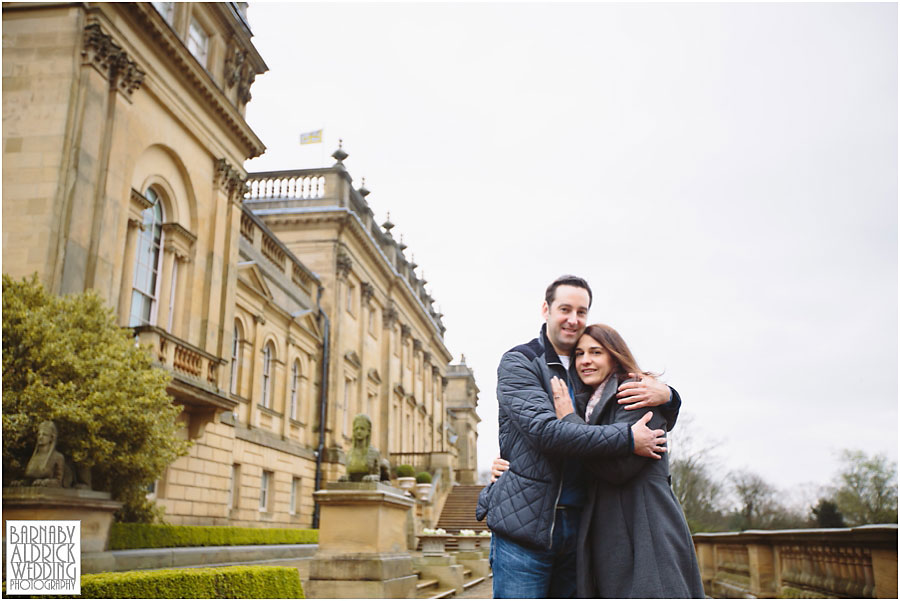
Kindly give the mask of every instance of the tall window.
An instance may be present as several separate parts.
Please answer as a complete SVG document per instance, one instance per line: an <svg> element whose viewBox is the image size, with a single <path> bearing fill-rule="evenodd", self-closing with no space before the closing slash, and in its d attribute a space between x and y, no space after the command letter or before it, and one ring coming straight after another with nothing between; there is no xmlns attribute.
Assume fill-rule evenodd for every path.
<svg viewBox="0 0 900 601"><path fill-rule="evenodd" d="M347 288L346 309L348 313L355 314L354 300L355 298L355 286L351 284L348 284Z"/></svg>
<svg viewBox="0 0 900 601"><path fill-rule="evenodd" d="M228 510L239 508L240 486L240 471L241 467L240 464L233 464L231 470L230 490L229 491Z"/></svg>
<svg viewBox="0 0 900 601"><path fill-rule="evenodd" d="M301 478L297 477L293 477L292 481L290 507L289 513L292 515L296 515L300 513L301 485Z"/></svg>
<svg viewBox="0 0 900 601"><path fill-rule="evenodd" d="M298 408L298 396L300 373L300 366L299 361L295 360L292 367L289 413L290 419L297 420Z"/></svg>
<svg viewBox="0 0 900 601"><path fill-rule="evenodd" d="M196 19L192 19L189 28L187 44L188 49L203 67L207 67L207 62L209 46L209 36L204 28L198 23Z"/></svg>
<svg viewBox="0 0 900 601"><path fill-rule="evenodd" d="M231 354L231 367L230 390L232 394L238 394L240 363L241 341L242 339L240 323L236 320L234 326L232 347Z"/></svg>
<svg viewBox="0 0 900 601"><path fill-rule="evenodd" d="M138 238L129 326L152 324L156 319L160 269L163 214L161 203L157 194L151 187L145 191L145 196L153 205L142 212L143 226Z"/></svg>
<svg viewBox="0 0 900 601"><path fill-rule="evenodd" d="M273 351L272 344L268 343L265 347L263 353L262 391L261 398L261 406L269 408L271 404L272 386L272 367Z"/></svg>
<svg viewBox="0 0 900 601"><path fill-rule="evenodd" d="M344 436L350 436L350 401L351 389L354 381L350 379L345 379L345 385L343 403L343 421L342 432Z"/></svg>
<svg viewBox="0 0 900 601"><path fill-rule="evenodd" d="M259 511L263 512L268 511L270 500L272 483L274 479L274 475L272 472L263 470L260 485Z"/></svg>

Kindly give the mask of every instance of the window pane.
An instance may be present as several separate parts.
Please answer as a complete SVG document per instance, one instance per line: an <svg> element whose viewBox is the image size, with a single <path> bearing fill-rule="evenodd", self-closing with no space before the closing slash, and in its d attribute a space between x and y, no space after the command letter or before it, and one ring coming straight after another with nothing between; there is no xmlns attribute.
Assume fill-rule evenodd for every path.
<svg viewBox="0 0 900 601"><path fill-rule="evenodd" d="M208 36L206 32L199 24L196 20L192 20L189 29L188 41L187 45L189 50L203 67L207 66L208 41Z"/></svg>

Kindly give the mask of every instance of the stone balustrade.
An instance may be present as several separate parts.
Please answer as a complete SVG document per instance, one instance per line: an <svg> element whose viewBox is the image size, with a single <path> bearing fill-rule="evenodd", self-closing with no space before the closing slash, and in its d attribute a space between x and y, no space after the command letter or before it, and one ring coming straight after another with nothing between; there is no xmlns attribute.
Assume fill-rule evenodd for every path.
<svg viewBox="0 0 900 601"><path fill-rule="evenodd" d="M275 237L262 225L258 218L254 216L250 210L244 207L241 215L240 230L241 236L252 246L257 250L278 270L287 275L289 266L291 281L310 295L315 290L316 282L312 273Z"/></svg>
<svg viewBox="0 0 900 601"><path fill-rule="evenodd" d="M326 177L317 170L289 171L275 171L262 174L254 174L248 181L248 189L245 195L245 200L254 201L273 199L315 199L324 198L326 194Z"/></svg>
<svg viewBox="0 0 900 601"><path fill-rule="evenodd" d="M765 531L760 530L735 533L700 533L693 536L706 594L716 598L768 598L779 597L812 598L897 598L898 533L896 523L853 528Z"/></svg>
<svg viewBox="0 0 900 601"><path fill-rule="evenodd" d="M197 383L202 383L214 389L218 388L219 367L225 361L196 347L155 326L146 325L132 328L140 344L149 345L158 362L176 374L186 376Z"/></svg>

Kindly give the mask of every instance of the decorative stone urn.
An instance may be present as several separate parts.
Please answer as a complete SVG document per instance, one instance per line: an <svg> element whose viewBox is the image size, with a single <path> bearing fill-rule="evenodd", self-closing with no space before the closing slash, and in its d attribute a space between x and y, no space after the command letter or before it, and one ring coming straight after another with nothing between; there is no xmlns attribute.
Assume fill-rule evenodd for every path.
<svg viewBox="0 0 900 601"><path fill-rule="evenodd" d="M417 483L415 487L415 494L418 499L426 499L431 491L432 485L431 483Z"/></svg>
<svg viewBox="0 0 900 601"><path fill-rule="evenodd" d="M461 535L456 538L458 545L458 549L461 551L476 551L478 547L479 537L475 536L469 536Z"/></svg>
<svg viewBox="0 0 900 601"><path fill-rule="evenodd" d="M415 477L398 477L397 480L398 488L399 488L406 493L409 493L412 488L416 485L416 481Z"/></svg>
<svg viewBox="0 0 900 601"><path fill-rule="evenodd" d="M422 543L422 551L424 556L441 556L445 554L445 549L446 541L452 536L445 534L420 534L418 537Z"/></svg>

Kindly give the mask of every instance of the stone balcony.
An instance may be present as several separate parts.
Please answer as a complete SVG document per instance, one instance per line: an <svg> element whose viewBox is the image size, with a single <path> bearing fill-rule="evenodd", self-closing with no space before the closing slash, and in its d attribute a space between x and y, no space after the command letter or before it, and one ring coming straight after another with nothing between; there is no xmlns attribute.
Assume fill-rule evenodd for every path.
<svg viewBox="0 0 900 601"><path fill-rule="evenodd" d="M202 350L156 326L145 325L132 328L139 343L150 347L156 362L170 371L174 377L167 390L175 397L175 401L183 406L189 418L188 425L190 439L197 438L202 432L203 428L221 412L233 410L238 404L219 386L220 380L224 375L221 367L228 362Z"/></svg>
<svg viewBox="0 0 900 601"><path fill-rule="evenodd" d="M768 531L746 531L738 533L701 533L693 535L706 594L714 598L897 598L898 532L896 523L853 528Z"/></svg>

